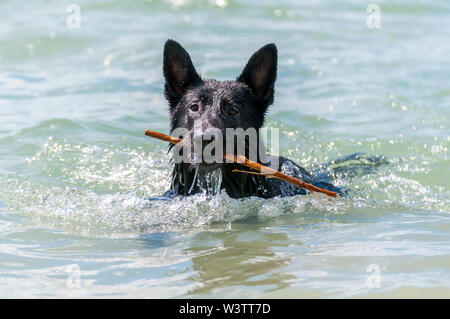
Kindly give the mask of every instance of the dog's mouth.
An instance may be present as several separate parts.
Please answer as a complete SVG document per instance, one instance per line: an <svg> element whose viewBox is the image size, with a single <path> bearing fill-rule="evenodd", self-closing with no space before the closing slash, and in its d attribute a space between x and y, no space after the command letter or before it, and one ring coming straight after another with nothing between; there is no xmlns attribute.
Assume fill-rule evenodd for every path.
<svg viewBox="0 0 450 319"><path fill-rule="evenodd" d="M224 164L224 159L225 147L223 144L223 132L216 128L213 128L205 131L198 131L194 130L190 132L190 138L188 146L184 149L189 153L187 157L191 165L203 172L206 172L218 169Z"/></svg>
<svg viewBox="0 0 450 319"><path fill-rule="evenodd" d="M200 163L202 164L194 163L190 163L191 167L194 169L198 169L199 172L203 173L207 173L213 171L214 171L223 167L223 163Z"/></svg>
<svg viewBox="0 0 450 319"><path fill-rule="evenodd" d="M199 151L200 150L195 150L193 145L190 150L190 163L189 163L192 167L197 169L201 172L207 172L215 170L222 167L224 164L223 152L222 154L214 149L205 152L205 149L203 148Z"/></svg>
<svg viewBox="0 0 450 319"><path fill-rule="evenodd" d="M182 162L188 164L192 168L204 172L212 171L222 167L229 163L234 163L229 158L225 160L224 155L241 155L246 157L253 161L258 161L258 135L254 134L256 140L252 140L253 135L245 136L247 135L230 135L231 138L225 133L216 128L210 128L206 130L191 130L179 137L184 141L175 147L174 158L176 163ZM182 150L181 153L177 150L180 146ZM243 134L241 131L233 134Z"/></svg>

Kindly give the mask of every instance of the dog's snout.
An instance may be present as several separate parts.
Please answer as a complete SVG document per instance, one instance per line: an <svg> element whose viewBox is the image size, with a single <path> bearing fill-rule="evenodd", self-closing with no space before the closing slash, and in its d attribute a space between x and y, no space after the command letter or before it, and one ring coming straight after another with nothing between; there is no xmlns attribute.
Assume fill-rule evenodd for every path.
<svg viewBox="0 0 450 319"><path fill-rule="evenodd" d="M216 140L218 134L221 134L220 130L216 129L212 128L214 129L208 129L204 131L194 131L193 137L194 143L198 143L204 147L210 143Z"/></svg>

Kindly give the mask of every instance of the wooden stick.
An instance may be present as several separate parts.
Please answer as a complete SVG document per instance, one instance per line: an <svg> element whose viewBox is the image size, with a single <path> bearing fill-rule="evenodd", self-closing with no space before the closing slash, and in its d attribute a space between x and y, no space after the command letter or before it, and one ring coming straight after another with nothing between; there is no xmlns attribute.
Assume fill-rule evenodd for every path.
<svg viewBox="0 0 450 319"><path fill-rule="evenodd" d="M320 188L285 174L269 167L252 161L241 155L234 155L224 154L223 158L229 161L234 162L253 169L257 171L256 175L265 175L268 177L274 177L279 179L293 184L300 187L311 191L323 193L329 196L334 197L338 197L338 194L335 192ZM174 144L182 143L182 139L177 138L157 132L149 130L145 130L145 135L168 142ZM236 170L232 170L237 172L244 173L255 174L255 172Z"/></svg>
<svg viewBox="0 0 450 319"><path fill-rule="evenodd" d="M266 176L268 178L276 178L275 176L266 174L264 173L250 171L235 169L233 169L232 172L235 173L243 173L255 175Z"/></svg>
<svg viewBox="0 0 450 319"><path fill-rule="evenodd" d="M173 144L177 144L183 141L182 140L182 139L177 138L161 133L155 131L147 130L145 131L145 135L168 142Z"/></svg>
<svg viewBox="0 0 450 319"><path fill-rule="evenodd" d="M300 187L308 190L317 192L324 193L329 196L336 197L339 195L334 192L324 189L315 186L280 172L269 167L255 162L251 161L244 156L240 155L233 155L225 154L224 158L229 160L240 164L253 169L257 171L266 175L272 176L287 182L291 183Z"/></svg>

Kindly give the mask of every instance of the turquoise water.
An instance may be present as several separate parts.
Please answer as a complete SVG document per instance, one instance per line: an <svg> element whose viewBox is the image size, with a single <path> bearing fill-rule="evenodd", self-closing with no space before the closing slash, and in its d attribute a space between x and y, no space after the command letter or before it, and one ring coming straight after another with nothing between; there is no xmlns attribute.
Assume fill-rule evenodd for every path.
<svg viewBox="0 0 450 319"><path fill-rule="evenodd" d="M366 27L368 1L181 1L77 1L81 9L81 28L67 28L67 1L21 1L3 0L0 4L0 252L0 297L216 297L293 298L310 297L450 297L450 167L448 158L450 141L450 6L448 1L377 1L381 9L381 28ZM198 71L204 76L227 80L237 76L254 50L269 42L275 42L279 51L279 68L275 99L265 126L280 128L281 153L306 167L354 152L385 155L389 162L357 176L338 175L335 183L358 191L351 199L331 199L317 194L289 198L232 200L224 194L208 197L201 195L169 202L156 200L150 207L143 197L161 195L169 186L170 167L166 144L144 137L145 128L168 133L168 107L163 97L162 48L167 37L181 42L190 52Z"/></svg>

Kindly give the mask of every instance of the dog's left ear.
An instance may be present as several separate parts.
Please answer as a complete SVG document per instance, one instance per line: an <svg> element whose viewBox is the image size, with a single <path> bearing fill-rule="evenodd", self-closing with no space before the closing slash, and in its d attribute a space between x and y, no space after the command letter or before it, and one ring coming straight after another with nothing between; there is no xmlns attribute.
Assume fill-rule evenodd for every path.
<svg viewBox="0 0 450 319"><path fill-rule="evenodd" d="M253 92L259 105L263 108L263 112L265 112L268 106L273 103L274 93L274 86L276 78L277 68L277 47L272 43L264 46L254 53L245 67L242 73L236 80L247 84Z"/></svg>
<svg viewBox="0 0 450 319"><path fill-rule="evenodd" d="M172 108L176 106L188 87L195 84L203 82L201 78L196 71L188 52L177 42L173 40L167 40L164 47L163 67L163 71L166 82L165 85L165 94Z"/></svg>

